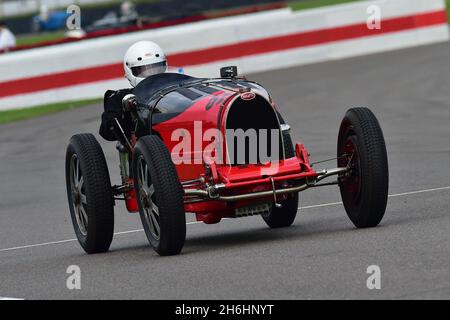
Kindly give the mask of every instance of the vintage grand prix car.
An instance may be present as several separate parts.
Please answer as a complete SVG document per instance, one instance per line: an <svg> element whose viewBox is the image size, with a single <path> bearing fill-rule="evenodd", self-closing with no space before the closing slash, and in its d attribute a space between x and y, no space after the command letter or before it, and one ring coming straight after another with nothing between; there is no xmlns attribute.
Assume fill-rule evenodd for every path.
<svg viewBox="0 0 450 320"><path fill-rule="evenodd" d="M293 144L289 133L290 127L283 119L267 91L260 84L237 77L236 67L221 68L221 77L212 79L197 78L175 73L166 73L152 76L144 80L122 101L124 110L131 113L135 126L130 135L125 134L116 118L118 146L122 184L112 186L105 157L99 144L92 134L78 134L71 137L66 156L66 175L69 206L76 235L86 253L104 252L109 249L113 236L115 200L124 200L129 212L139 212L147 238L155 251L161 255L180 254L186 238L186 212L195 214L197 220L208 224L217 223L223 218L235 218L260 214L270 228L286 227L292 225L298 210L298 193L312 187L338 185L346 212L355 226L361 228L377 226L385 214L388 192L388 169L386 148L382 131L373 113L368 108L353 108L348 110L340 126L337 145L337 168L317 171L312 167L308 152L302 144Z"/></svg>

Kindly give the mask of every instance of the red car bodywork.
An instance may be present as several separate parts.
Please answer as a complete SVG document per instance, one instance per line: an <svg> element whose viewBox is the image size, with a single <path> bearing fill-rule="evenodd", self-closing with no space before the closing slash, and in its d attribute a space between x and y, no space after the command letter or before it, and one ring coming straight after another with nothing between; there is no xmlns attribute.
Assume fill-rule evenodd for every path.
<svg viewBox="0 0 450 320"><path fill-rule="evenodd" d="M273 163L261 164L252 164L233 166L226 163L220 164L212 162L194 161L202 158L203 150L212 141L205 141L200 138L201 144L193 146L193 151L190 155L191 163L183 163L175 165L180 180L185 189L202 189L207 182L221 186L221 195L229 196L273 190L286 187L293 187L307 184L308 179L314 180L318 175L316 171L311 168L307 151L302 144L295 144L295 156L279 160L274 171ZM238 99L249 100L257 96L263 97L276 113L275 106L267 92L261 86L255 86L250 90L238 90L220 86L220 90L195 101L187 110L168 120L153 126L152 130L159 135L169 150L174 150L179 141L174 141L172 135L175 130L187 130L186 134L192 137L200 132L194 126L201 123L200 135L209 129L218 129L225 136L225 125L227 115L234 102ZM207 223L216 223L226 217L235 217L235 209L255 204L274 202L274 195L234 201L227 201L211 199L193 202L185 201L185 211L195 213L197 220ZM137 212L138 208L134 189L126 193L126 201L127 209L131 212ZM183 185L183 182L198 180L199 176L205 183L197 183L188 187ZM278 195L278 200L283 200L290 196L289 194ZM226 150L226 141L223 141L223 150ZM135 136L132 140L132 144L136 143ZM198 136L193 141L199 141ZM177 156L172 153L172 157Z"/></svg>

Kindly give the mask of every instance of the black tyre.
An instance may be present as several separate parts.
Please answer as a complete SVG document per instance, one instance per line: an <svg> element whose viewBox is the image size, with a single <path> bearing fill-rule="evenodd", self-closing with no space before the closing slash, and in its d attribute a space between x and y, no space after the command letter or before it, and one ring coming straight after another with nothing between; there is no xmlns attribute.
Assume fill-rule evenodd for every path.
<svg viewBox="0 0 450 320"><path fill-rule="evenodd" d="M263 219L270 228L278 228L291 226L294 221L298 210L298 197L299 199L298 192L294 194L289 196L289 198L280 202L281 206L280 208L276 208L274 204L270 213L262 214Z"/></svg>
<svg viewBox="0 0 450 320"><path fill-rule="evenodd" d="M339 167L345 167L350 163L352 169L346 177L341 177L339 185L342 198L345 209L350 219L356 227L360 228L373 227L377 226L381 221L384 215L386 208L388 196L388 187L389 181L388 162L385 142L381 128L374 114L367 108L353 108L348 110L340 126L337 151Z"/></svg>
<svg viewBox="0 0 450 320"><path fill-rule="evenodd" d="M139 207L140 215L147 238L151 245L157 253L163 256L168 255L174 255L180 253L184 244L186 235L186 224L183 197L183 190L169 152L159 137L151 135L140 138L135 148L133 156L133 163L134 181Z"/></svg>
<svg viewBox="0 0 450 320"><path fill-rule="evenodd" d="M114 202L109 174L105 158L100 145L92 134L77 134L72 137L67 148L65 169L66 173L66 182L69 206L73 225L78 240L83 249L88 253L98 253L108 251L113 237L114 221Z"/></svg>

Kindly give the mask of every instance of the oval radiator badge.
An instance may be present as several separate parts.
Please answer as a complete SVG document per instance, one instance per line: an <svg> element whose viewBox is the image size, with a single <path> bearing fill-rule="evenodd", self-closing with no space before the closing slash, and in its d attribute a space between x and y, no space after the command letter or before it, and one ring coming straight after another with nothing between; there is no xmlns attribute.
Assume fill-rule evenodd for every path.
<svg viewBox="0 0 450 320"><path fill-rule="evenodd" d="M246 93L242 93L240 96L242 100L251 100L255 98L256 96L254 92L244 92Z"/></svg>

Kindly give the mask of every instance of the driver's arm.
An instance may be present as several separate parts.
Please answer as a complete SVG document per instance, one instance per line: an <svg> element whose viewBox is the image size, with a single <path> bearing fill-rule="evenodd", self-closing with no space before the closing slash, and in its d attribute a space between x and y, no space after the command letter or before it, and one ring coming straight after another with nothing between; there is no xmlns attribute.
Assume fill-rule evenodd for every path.
<svg viewBox="0 0 450 320"><path fill-rule="evenodd" d="M129 139L133 125L131 115L127 112L123 112L122 105L122 100L125 95L131 93L131 89L116 90L118 91L109 90L105 92L104 99L104 112L102 113L101 122L99 133L103 138L109 141L113 141L117 140L114 130L118 129L114 119L117 118L124 131Z"/></svg>

